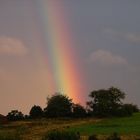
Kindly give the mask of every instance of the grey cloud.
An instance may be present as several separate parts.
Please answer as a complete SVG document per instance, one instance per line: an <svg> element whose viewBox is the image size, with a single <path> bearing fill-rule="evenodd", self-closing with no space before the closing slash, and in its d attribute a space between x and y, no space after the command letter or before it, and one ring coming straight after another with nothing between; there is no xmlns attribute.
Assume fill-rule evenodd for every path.
<svg viewBox="0 0 140 140"><path fill-rule="evenodd" d="M99 50L92 52L90 55L90 61L96 63L103 65L127 65L128 63L126 59L121 56L114 54L112 52L104 50Z"/></svg>

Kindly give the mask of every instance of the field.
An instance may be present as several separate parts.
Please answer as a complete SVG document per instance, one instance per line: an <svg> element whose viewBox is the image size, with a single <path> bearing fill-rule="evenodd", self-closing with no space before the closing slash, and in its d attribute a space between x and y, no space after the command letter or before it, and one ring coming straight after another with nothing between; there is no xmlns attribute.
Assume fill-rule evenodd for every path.
<svg viewBox="0 0 140 140"><path fill-rule="evenodd" d="M140 113L136 113L138 114L134 114L132 117L116 118L108 119L104 119L96 123L91 123L83 124L69 128L71 129L68 130L72 131L76 131L74 132L78 131L83 135L90 135L94 134L103 135L109 135L111 133L117 132L119 134L125 137L127 137L131 139L132 139L132 137L138 136L139 138L140 134Z"/></svg>
<svg viewBox="0 0 140 140"><path fill-rule="evenodd" d="M96 123L91 123L87 124L89 123L82 125L84 124L70 128L71 131L79 131L83 134L88 135L95 133L96 134L109 134L115 132L120 133L118 134L122 134L131 135L129 134L139 135L140 133L140 114L136 114L132 117L116 118L109 119L105 119L100 121Z"/></svg>
<svg viewBox="0 0 140 140"><path fill-rule="evenodd" d="M66 129L69 131L80 132L84 139L86 140L86 136L93 134L96 134L103 139L105 137L110 134L114 132L116 132L122 136L124 140L132 140L136 138L136 137L140 139L140 113L136 113L138 114L135 114L131 117L120 118L102 119L97 119L93 118L87 119L56 119L58 120L52 119L30 120L26 121L13 122L6 125L0 126L0 136L3 135L11 135L11 137L15 134L19 136L24 140L41 140L42 136L46 133L51 130L62 129Z"/></svg>

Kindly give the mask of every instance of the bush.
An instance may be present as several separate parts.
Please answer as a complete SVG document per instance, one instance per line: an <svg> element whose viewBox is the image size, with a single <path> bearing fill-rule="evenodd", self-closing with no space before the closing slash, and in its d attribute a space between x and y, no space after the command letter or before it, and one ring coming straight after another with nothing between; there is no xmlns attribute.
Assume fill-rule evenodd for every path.
<svg viewBox="0 0 140 140"><path fill-rule="evenodd" d="M24 116L22 112L17 110L11 110L13 111L9 112L7 116L8 120L13 121L23 120L24 118Z"/></svg>
<svg viewBox="0 0 140 140"><path fill-rule="evenodd" d="M93 135L89 136L88 140L98 140L98 139L96 135Z"/></svg>
<svg viewBox="0 0 140 140"><path fill-rule="evenodd" d="M81 118L86 117L86 111L83 106L82 106L79 104L73 104L73 108L72 106L73 110L72 115L74 118Z"/></svg>
<svg viewBox="0 0 140 140"><path fill-rule="evenodd" d="M66 131L54 131L56 130L52 131L46 134L42 139L43 140L80 140L80 136L79 133L70 132Z"/></svg>
<svg viewBox="0 0 140 140"><path fill-rule="evenodd" d="M139 112L139 109L137 105L131 104L124 104L124 105L129 112L133 112L134 113Z"/></svg>
<svg viewBox="0 0 140 140"><path fill-rule="evenodd" d="M109 138L108 136L107 140L121 140L120 136L116 133L113 133Z"/></svg>
<svg viewBox="0 0 140 140"><path fill-rule="evenodd" d="M122 117L131 116L134 114L132 113L139 112L139 110L137 106L132 104L124 104L120 105L120 106L115 112L115 116Z"/></svg>

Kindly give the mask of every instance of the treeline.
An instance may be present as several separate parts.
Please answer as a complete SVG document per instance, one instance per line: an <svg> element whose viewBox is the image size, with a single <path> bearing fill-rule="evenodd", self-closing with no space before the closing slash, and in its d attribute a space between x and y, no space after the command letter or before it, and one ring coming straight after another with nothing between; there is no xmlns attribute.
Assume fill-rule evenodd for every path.
<svg viewBox="0 0 140 140"><path fill-rule="evenodd" d="M35 119L44 117L49 118L58 118L62 117L71 118L75 118L94 117L112 117L117 116L119 117L130 116L135 112L139 112L139 109L137 105L129 104L122 103L125 98L125 93L119 89L114 87L110 87L112 88L105 89L95 90L90 93L89 96L91 100L86 103L87 104L86 108L79 104L75 104L68 96L58 93L47 98L47 104L45 108L43 109L39 106L38 105L34 105L30 110L29 115L23 115L23 113L17 110L12 110L12 111L8 113L7 118L12 121L26 119Z"/></svg>

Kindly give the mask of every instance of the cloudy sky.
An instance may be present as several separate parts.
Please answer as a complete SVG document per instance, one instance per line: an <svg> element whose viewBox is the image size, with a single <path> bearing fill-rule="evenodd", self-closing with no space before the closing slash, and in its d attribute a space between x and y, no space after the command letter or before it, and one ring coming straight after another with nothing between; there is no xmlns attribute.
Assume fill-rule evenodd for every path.
<svg viewBox="0 0 140 140"><path fill-rule="evenodd" d="M107 88L111 86L119 87L121 89L127 94L126 102L137 104L140 106L139 102L140 98L140 42L140 0L118 0L116 1L110 0L57 0L57 7L65 9L65 15L68 20L68 26L74 43L72 47L74 48L78 57L77 61L80 67L77 70L82 76L83 81L79 81L83 90L81 94L86 100L89 93L93 90L103 88ZM46 55L42 53L47 47L45 43L48 39L44 37L44 28L41 23L43 23L40 12L41 7L41 3L49 1L49 0L30 0L0 0L0 114L6 114L13 109L21 110L24 113L28 113L30 108L35 104L39 105L43 107L45 106L47 96L53 93L58 89L52 88L53 82L52 78L53 73L49 73L47 63L44 63L48 52L44 52ZM55 0L52 0L55 4ZM48 16L46 12L46 17Z"/></svg>

